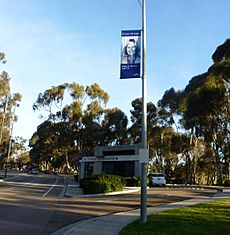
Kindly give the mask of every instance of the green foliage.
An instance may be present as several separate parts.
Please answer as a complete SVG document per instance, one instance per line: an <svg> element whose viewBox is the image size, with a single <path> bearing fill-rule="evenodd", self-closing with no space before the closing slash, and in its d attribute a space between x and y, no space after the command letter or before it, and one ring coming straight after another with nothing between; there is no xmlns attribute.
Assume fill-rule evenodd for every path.
<svg viewBox="0 0 230 235"><path fill-rule="evenodd" d="M170 163L173 152L178 155L178 151L174 152L173 149L175 145L173 143L181 142L181 153L182 159L186 164L186 178L191 183L199 182L199 179L206 177L206 182L214 181L217 175L218 182L223 182L223 171L229 178L229 170L228 165L229 161L230 131L229 125L230 121L230 62L230 39L227 39L224 44L220 45L216 50L212 56L214 63L205 73L196 76L191 79L184 90L176 92L174 88L166 91L162 99L158 102L159 112L159 124L163 127L175 125L177 132L182 130L187 138L182 138L182 142L178 139L170 144L165 148L164 141L154 138L153 145L156 149L156 164L159 165L159 162L165 162L169 166L165 166L168 172L165 172L169 178L173 168L176 166ZM209 164L202 164L205 162L209 162ZM201 156L204 159L200 160Z"/></svg>
<svg viewBox="0 0 230 235"><path fill-rule="evenodd" d="M136 187L140 187L141 185L141 178L139 177L134 177L136 176L132 177L127 177L125 178L126 182L126 186L130 186L131 187L135 186Z"/></svg>
<svg viewBox="0 0 230 235"><path fill-rule="evenodd" d="M128 130L130 138L130 142L133 144L136 144L141 143L141 132L142 112L142 98L136 98L132 103L133 110L129 111L131 112L131 119L132 125ZM158 111L156 106L151 102L147 103L147 136L150 143L151 141L151 131L154 126L157 125L157 115ZM152 152L152 146L150 145L149 144L150 152Z"/></svg>
<svg viewBox="0 0 230 235"><path fill-rule="evenodd" d="M96 100L96 98L99 102L100 103L102 102L105 106L109 99L109 97L108 93L104 92L97 83L92 84L94 85L88 86L86 88L86 93L90 98L92 100Z"/></svg>
<svg viewBox="0 0 230 235"><path fill-rule="evenodd" d="M176 91L173 87L165 92L157 107L151 101L147 105L147 136L150 160L153 164L154 170L158 172L164 172L167 180L173 179L177 182L198 183L204 182L209 183L215 183L217 175L219 183L223 183L224 175L229 178L230 130L229 126L230 120L230 84L230 51L229 47L230 39L228 39L217 48L212 57L214 63L207 71L190 79L188 85L182 90ZM74 151L79 157L92 153L96 146L112 145L135 144L141 143L142 99L138 98L132 101L131 124L128 129L128 118L119 108L104 109L110 96L97 84L82 86L74 82L52 87L39 95L33 106L34 110L47 111L48 115L45 121L52 121L52 125L46 128L39 128L31 140L31 158L40 162L47 161L59 167ZM7 84L8 74L3 73L2 77L4 81L0 85L7 91ZM0 89L0 96L5 97L4 89ZM70 102L64 105L64 101ZM50 161L51 157L56 160ZM183 162L183 167L179 166ZM103 188L101 184L98 188Z"/></svg>
<svg viewBox="0 0 230 235"><path fill-rule="evenodd" d="M152 157L152 161L155 168L154 171L159 172L164 172L167 180L171 178L172 176L172 168L173 170L177 166L180 159L179 160L178 154L182 152L183 146L183 141L180 135L171 127L156 127L152 129L152 137L154 152L155 157Z"/></svg>
<svg viewBox="0 0 230 235"><path fill-rule="evenodd" d="M230 180L227 180L227 178L224 182L224 186L230 186Z"/></svg>
<svg viewBox="0 0 230 235"><path fill-rule="evenodd" d="M117 191L122 191L125 185L125 180L124 178L120 176L103 174L98 174L100 175L94 175L89 177L83 178L85 179L80 179L80 187L83 188L84 193L86 194L90 194L105 193Z"/></svg>
<svg viewBox="0 0 230 235"><path fill-rule="evenodd" d="M214 65L212 65L206 73L197 76L191 79L188 86L185 88L183 96L184 98L184 108L183 123L185 128L191 131L191 133L196 138L203 138L207 147L213 148L213 154L216 160L216 171L218 183L223 183L223 177L221 167L221 162L226 163L225 169L227 169L229 152L229 143L230 131L229 127L230 119L230 94L229 90L230 74L230 61L229 56L230 52L229 43L229 39L226 45L220 46L214 54ZM227 170L229 176L229 171Z"/></svg>
<svg viewBox="0 0 230 235"><path fill-rule="evenodd" d="M169 90L165 91L165 92L161 100L158 101L159 113L159 121L161 124L162 125L170 125L170 126L174 125L178 131L179 128L178 125L177 117L181 115L181 111L182 103L181 105L182 99L182 92L180 91L175 91L174 87Z"/></svg>
<svg viewBox="0 0 230 235"><path fill-rule="evenodd" d="M109 145L112 141L114 145L118 145L127 144L128 140L127 131L128 119L126 115L122 111L117 108L112 108L114 109L106 109L105 111L104 120L102 121L103 139L104 145Z"/></svg>
<svg viewBox="0 0 230 235"><path fill-rule="evenodd" d="M39 94L37 99L33 106L33 110L41 112L41 117L44 118L44 113L47 112L46 119L37 129L31 139L30 144L31 149L30 153L32 161L40 163L45 162L46 164L50 164L54 167L59 167L63 166L64 162L69 161L70 154L76 153L80 156L89 152L103 140L102 135L103 130L100 123L104 110L103 106L108 102L109 97L107 93L96 83L90 86L85 87L73 82L51 87L44 92ZM72 100L72 102L68 104L63 103L67 100Z"/></svg>
<svg viewBox="0 0 230 235"><path fill-rule="evenodd" d="M51 163L52 167L59 168L63 166L66 162L70 154L76 151L75 148L74 143L65 122L55 123L51 121L46 121L38 126L37 130L32 137L29 144L31 148L30 155L32 162L39 164L43 162L50 165Z"/></svg>
<svg viewBox="0 0 230 235"><path fill-rule="evenodd" d="M230 56L230 39L227 39L222 45L218 46L216 50L212 56L213 61L216 62L220 62L228 58L229 60Z"/></svg>
<svg viewBox="0 0 230 235"><path fill-rule="evenodd" d="M22 94L18 93L11 94L10 79L9 75L6 71L2 71L0 74L0 128L0 145L1 161L4 162L4 158L8 153L9 151L9 154L15 153L14 150L14 142L12 139L12 132L14 123L16 122L18 118L16 114L16 108L18 107L21 100L21 95ZM0 52L0 63L6 64L5 54L2 52Z"/></svg>
<svg viewBox="0 0 230 235"><path fill-rule="evenodd" d="M5 54L6 53L0 52L0 62L5 63L6 63Z"/></svg>

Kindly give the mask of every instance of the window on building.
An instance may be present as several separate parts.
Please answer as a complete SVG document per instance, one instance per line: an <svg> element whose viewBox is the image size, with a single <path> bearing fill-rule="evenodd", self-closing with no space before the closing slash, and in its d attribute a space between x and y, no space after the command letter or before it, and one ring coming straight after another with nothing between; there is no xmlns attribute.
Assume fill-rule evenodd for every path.
<svg viewBox="0 0 230 235"><path fill-rule="evenodd" d="M103 172L108 173L106 174L111 174L123 176L127 177L130 176L134 176L134 161L119 161L115 162L110 161L112 162L103 162Z"/></svg>

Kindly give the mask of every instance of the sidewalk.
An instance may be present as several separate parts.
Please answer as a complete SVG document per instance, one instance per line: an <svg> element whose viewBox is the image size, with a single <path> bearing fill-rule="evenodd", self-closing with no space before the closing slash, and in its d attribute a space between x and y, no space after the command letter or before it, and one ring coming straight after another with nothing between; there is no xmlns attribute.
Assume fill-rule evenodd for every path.
<svg viewBox="0 0 230 235"><path fill-rule="evenodd" d="M131 211L121 212L99 217L92 218L75 223L62 228L51 234L54 235L87 235L91 234L98 235L118 235L121 229L133 221L140 218L140 209L132 210ZM156 213L162 211L193 205L212 200L226 199L230 200L230 189L225 189L221 191L223 192L218 192L214 197L210 197L194 199L187 200L174 203L157 206L147 208L148 215ZM82 197L81 191L76 191L81 189L79 189L76 184L72 184L74 185L70 185L66 191L66 196L72 197L73 196ZM75 193L81 193L76 195ZM138 188L134 190L139 190Z"/></svg>

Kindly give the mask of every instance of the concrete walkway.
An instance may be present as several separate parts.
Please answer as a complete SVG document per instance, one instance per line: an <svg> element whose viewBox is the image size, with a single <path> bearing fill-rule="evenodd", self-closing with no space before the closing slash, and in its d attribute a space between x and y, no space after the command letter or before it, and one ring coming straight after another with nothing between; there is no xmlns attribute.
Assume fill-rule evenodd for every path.
<svg viewBox="0 0 230 235"><path fill-rule="evenodd" d="M87 235L91 234L96 235L118 235L121 229L133 221L140 218L140 209L130 210L132 211L121 212L99 217L92 218L75 223L62 228L51 235ZM222 192L218 192L214 197L210 197L194 199L187 200L158 206L151 207L147 208L148 215L167 210L174 209L197 204L212 200L217 200L221 199L230 200L230 189L223 189ZM69 186L66 192L66 196L76 196L80 197L81 193L80 191L77 192L77 190L80 190L76 185L69 185ZM134 190L139 190L138 188Z"/></svg>

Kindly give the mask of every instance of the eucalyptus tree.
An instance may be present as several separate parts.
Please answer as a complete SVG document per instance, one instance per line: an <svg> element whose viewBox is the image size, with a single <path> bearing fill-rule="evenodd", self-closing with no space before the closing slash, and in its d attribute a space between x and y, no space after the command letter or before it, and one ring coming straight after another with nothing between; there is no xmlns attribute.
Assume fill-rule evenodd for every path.
<svg viewBox="0 0 230 235"><path fill-rule="evenodd" d="M179 90L177 91L173 88L170 89L165 91L165 92L161 100L158 101L159 115L159 121L160 125L165 126L170 126L174 127L177 131L178 133L181 128L181 124L180 121L182 117L181 106L184 105L180 102L182 102L182 91Z"/></svg>
<svg viewBox="0 0 230 235"><path fill-rule="evenodd" d="M4 64L5 62L6 64L6 57L4 52L0 52L0 62Z"/></svg>
<svg viewBox="0 0 230 235"><path fill-rule="evenodd" d="M184 91L184 107L183 124L186 129L191 131L191 135L195 138L204 138L205 142L213 149L213 153L215 157L215 162L217 178L218 183L222 183L223 179L222 164L225 164L225 173L229 179L229 151L230 125L229 127L230 119L230 97L229 93L230 83L230 40L228 39L225 43L218 47L212 56L214 63L208 70L207 72L192 78Z"/></svg>
<svg viewBox="0 0 230 235"><path fill-rule="evenodd" d="M7 136L9 136L9 119L7 119L7 113L9 109L8 108L8 102L10 94L10 87L9 80L10 80L9 76L7 72L3 71L1 75L0 76L0 109L1 121L0 140L0 144L2 144L3 137L4 135L4 139L8 139Z"/></svg>
<svg viewBox="0 0 230 235"><path fill-rule="evenodd" d="M17 136L13 139L13 143L12 148L13 154L15 158L16 159L17 159L22 155L23 155L28 152L27 141L25 138L18 136Z"/></svg>
<svg viewBox="0 0 230 235"><path fill-rule="evenodd" d="M0 108L1 122L0 139L0 145L2 142L3 132L4 130L7 106L8 102L8 98L10 93L10 86L9 81L10 79L8 74L6 71L2 71L2 72L0 75ZM5 53L1 52L0 53L0 62L3 64L7 63L6 62L6 58Z"/></svg>
<svg viewBox="0 0 230 235"><path fill-rule="evenodd" d="M183 125L184 109L185 104L184 99L184 90L180 91L175 91L175 88L170 88L172 89L166 90L161 100L158 101L159 115L159 123L161 127L160 133L165 129L170 129L173 134L174 129L180 137L180 152L177 152L178 156L178 160L180 160L181 165L180 163L179 172L174 172L173 178L175 178L176 182L186 182L191 184L195 182L196 163L198 158L195 144L196 145L198 142L198 140L192 142L192 135L185 129ZM184 168L184 174L180 171ZM178 170L178 166L175 166L175 169Z"/></svg>
<svg viewBox="0 0 230 235"><path fill-rule="evenodd" d="M36 111L44 111L48 112L45 123L49 121L48 127L50 135L45 135L41 132L38 134L42 135L42 139L47 140L51 139L42 151L40 151L39 141L37 145L36 142L37 134L35 133L31 140L36 141L30 145L32 147L31 154L38 157L32 159L37 159L44 160L40 153L47 150L49 158L50 160L52 155L52 161L58 168L64 162L68 162L71 154L75 152L81 155L85 154L92 150L98 143L100 138L101 120L107 101L108 103L109 96L99 85L95 83L89 86L83 86L74 82L72 83L66 83L47 90L43 93L40 93L32 108ZM50 146L52 146L52 151L50 150Z"/></svg>
<svg viewBox="0 0 230 235"><path fill-rule="evenodd" d="M44 168L48 168L47 167L51 161L53 154L54 147L52 143L53 141L53 129L52 131L53 122L49 121L45 121L37 127L37 131L35 132L30 140L29 145L31 149L30 150L30 158L33 164L35 164L38 166L42 165L43 163L46 164Z"/></svg>
<svg viewBox="0 0 230 235"><path fill-rule="evenodd" d="M142 111L142 99L140 98L136 98L132 103L133 110L129 111L131 112L131 120L132 124L128 131L131 144L136 144L141 143L141 131ZM154 148L153 133L154 127L158 125L158 110L156 106L151 102L147 102L147 138L150 160L154 154Z"/></svg>
<svg viewBox="0 0 230 235"><path fill-rule="evenodd" d="M127 130L128 123L128 119L124 112L117 108L113 108L111 109L106 109L104 112L104 118L102 122L102 129L103 133L101 143L103 145L122 145L127 144L129 143Z"/></svg>
<svg viewBox="0 0 230 235"><path fill-rule="evenodd" d="M55 168L61 168L63 169L65 165L68 166L68 156L70 153L75 151L75 147L70 135L69 134L68 127L65 122L61 122L55 123L52 121L46 121L37 127L37 131L35 132L30 140L29 146L31 147L30 153L30 157L33 163L38 164L36 165L41 166L45 169L48 169L52 167Z"/></svg>
<svg viewBox="0 0 230 235"><path fill-rule="evenodd" d="M131 144L134 144L141 143L141 125L142 107L142 100L141 98L137 98L131 102L131 104L133 108L133 110L130 110L131 116L131 120L132 124L130 128L129 129L129 135L131 140ZM146 126L149 127L149 125Z"/></svg>
<svg viewBox="0 0 230 235"><path fill-rule="evenodd" d="M136 98L131 104L133 108L133 110L130 110L131 115L131 119L132 125L129 130L131 137L133 143L140 143L141 141L141 130L142 110L142 99L140 98ZM157 107L151 102L150 101L147 105L147 127L148 127L147 131L148 135L151 134L151 130L154 125L156 125L157 121Z"/></svg>
<svg viewBox="0 0 230 235"><path fill-rule="evenodd" d="M10 79L9 75L6 71L2 71L0 75L0 148L1 158L3 159L6 155L10 155L11 151L12 131L14 122L17 121L17 117L15 113L16 106L17 107L18 107L21 100L21 94L19 93L11 93L10 86ZM6 62L6 58L4 53L0 51L0 62L3 64L7 63Z"/></svg>
<svg viewBox="0 0 230 235"><path fill-rule="evenodd" d="M69 84L65 83L64 84L56 86L52 86L51 88L44 91L44 93L39 93L36 101L33 105L33 110L36 111L44 111L48 113L48 115L46 116L44 116L44 112L41 113L40 116L42 118L55 121L56 117L56 113L61 112L62 108L62 104L64 97L64 93Z"/></svg>
<svg viewBox="0 0 230 235"><path fill-rule="evenodd" d="M230 39L227 39L223 44L217 47L212 57L214 64L204 73L196 76L192 78L184 89L180 91L176 91L172 88L166 91L158 104L159 123L162 127L166 126L173 127L181 134L183 141L183 148L181 153L182 159L185 159L187 180L191 183L198 181L198 171L202 172L201 166L203 171L207 173L208 177L207 181L213 181L213 176L210 172L215 172L217 179L221 184L223 177L223 173L229 178L229 162L230 124L230 114L229 110L230 104L230 98L229 94L230 84ZM225 164L224 172L222 165ZM214 164L215 171L211 165ZM207 161L209 164L202 164Z"/></svg>
<svg viewBox="0 0 230 235"><path fill-rule="evenodd" d="M159 125L154 127L152 131L153 151L151 162L151 167L154 171L159 172L164 172L166 176L166 179L169 180L174 177L175 173L174 171L181 159L179 156L180 155L182 151L183 141L180 134L175 131L172 127L168 126L161 126Z"/></svg>
<svg viewBox="0 0 230 235"><path fill-rule="evenodd" d="M27 146L28 146L27 140L25 138L18 136L17 136L12 139L11 155L11 159L9 160L15 163L16 163L19 168L25 165L29 164L30 160L29 155L29 150Z"/></svg>
<svg viewBox="0 0 230 235"><path fill-rule="evenodd" d="M72 131L73 138L79 153L84 154L92 152L94 147L100 144L101 128L101 121L103 116L104 110L109 99L108 93L103 90L99 85L95 83L89 86L83 87L74 83L69 85L69 90L73 101L70 105L66 105L63 110L63 119L69 123Z"/></svg>

